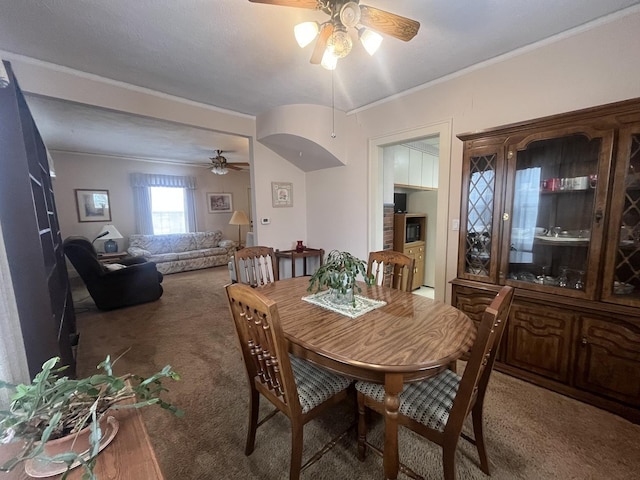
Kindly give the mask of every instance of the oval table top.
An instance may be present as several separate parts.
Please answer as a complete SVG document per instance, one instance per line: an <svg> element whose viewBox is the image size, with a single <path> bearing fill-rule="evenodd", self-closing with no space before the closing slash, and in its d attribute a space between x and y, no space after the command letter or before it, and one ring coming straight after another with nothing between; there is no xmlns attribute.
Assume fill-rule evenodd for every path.
<svg viewBox="0 0 640 480"><path fill-rule="evenodd" d="M386 301L385 305L353 318L305 301L301 298L316 293L307 291L309 276L277 281L260 289L263 294L277 303L281 324L293 352L332 369L359 379L384 383L384 375L388 373L402 374L405 381L417 380L433 375L469 350L475 340L476 330L474 323L467 315L450 305L421 296L385 287L361 285L363 291L358 294L368 298Z"/></svg>

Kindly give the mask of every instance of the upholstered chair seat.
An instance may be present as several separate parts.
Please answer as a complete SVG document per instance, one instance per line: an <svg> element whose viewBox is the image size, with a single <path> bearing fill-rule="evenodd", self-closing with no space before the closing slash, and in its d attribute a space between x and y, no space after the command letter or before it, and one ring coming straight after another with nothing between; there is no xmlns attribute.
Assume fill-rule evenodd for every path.
<svg viewBox="0 0 640 480"><path fill-rule="evenodd" d="M407 384L399 397L400 402L399 413L431 429L443 432L449 416L461 380L460 376L450 370L445 370L436 376L419 383ZM383 385L364 382L356 382L356 390L380 403L384 403L385 392Z"/></svg>

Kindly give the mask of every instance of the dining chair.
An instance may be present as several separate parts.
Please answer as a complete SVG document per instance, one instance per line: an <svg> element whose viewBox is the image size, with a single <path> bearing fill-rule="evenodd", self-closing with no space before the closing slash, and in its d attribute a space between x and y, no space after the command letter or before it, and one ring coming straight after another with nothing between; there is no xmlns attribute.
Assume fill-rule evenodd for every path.
<svg viewBox="0 0 640 480"><path fill-rule="evenodd" d="M477 335L462 377L449 369L445 369L437 375L421 382L406 384L403 391L399 396L398 424L403 425L442 447L444 480L455 480L455 453L460 436L475 445L478 451L482 471L490 476L489 466L483 434L483 423L482 416L484 397L496 356L496 351L505 328L514 292L513 287L504 286L486 309L478 328ZM383 385L357 381L356 386L358 402L358 449L360 461L365 459L367 446L378 452L377 448L366 442L365 406L381 414L385 412L385 393ZM472 415L474 439L461 432L468 413Z"/></svg>
<svg viewBox="0 0 640 480"><path fill-rule="evenodd" d="M235 269L238 282L248 284L254 287L261 287L278 280L278 272L276 266L276 260L273 248L264 246L254 246L240 249L234 255Z"/></svg>
<svg viewBox="0 0 640 480"><path fill-rule="evenodd" d="M247 456L253 452L257 428L281 410L289 419L291 424L291 441L290 480L298 480L302 470L319 458L328 448L322 450L303 466L302 461L303 439L303 426L326 409L346 399L351 380L318 367L311 363L289 354L278 314L277 304L255 289L243 284L231 284L226 286L227 298L239 340L250 390L249 404L249 423L245 451ZM260 394L270 401L277 409L258 422ZM328 443L329 448L336 442Z"/></svg>
<svg viewBox="0 0 640 480"><path fill-rule="evenodd" d="M413 278L416 260L402 253L390 250L381 250L383 251L370 252L368 262L367 275L373 275L375 280L375 284L388 286L388 287L408 292L412 291Z"/></svg>

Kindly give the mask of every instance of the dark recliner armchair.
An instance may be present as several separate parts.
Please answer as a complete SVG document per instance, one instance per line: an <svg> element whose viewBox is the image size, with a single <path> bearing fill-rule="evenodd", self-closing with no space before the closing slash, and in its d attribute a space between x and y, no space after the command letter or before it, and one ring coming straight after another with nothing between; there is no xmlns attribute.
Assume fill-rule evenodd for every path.
<svg viewBox="0 0 640 480"><path fill-rule="evenodd" d="M64 240L63 244L64 252L84 282L98 309L103 310L109 310L154 301L161 297L163 290L161 283L163 278L161 273L157 271L155 263L149 262L139 257L124 258L118 262L126 267L114 270L109 269L99 261L95 249L92 244L86 237L72 236Z"/></svg>

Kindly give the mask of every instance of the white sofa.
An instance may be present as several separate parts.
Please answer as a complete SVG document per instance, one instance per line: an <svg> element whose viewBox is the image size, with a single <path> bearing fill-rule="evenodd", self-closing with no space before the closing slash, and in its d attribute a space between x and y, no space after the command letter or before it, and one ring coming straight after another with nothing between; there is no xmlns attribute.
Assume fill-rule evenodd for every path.
<svg viewBox="0 0 640 480"><path fill-rule="evenodd" d="M196 232L177 234L155 235L144 235L136 234L130 235L128 253L133 256L143 257L147 260L156 263L157 268L162 274L167 274L199 269L228 264L230 258L235 250L236 244L233 240L222 240L222 231Z"/></svg>

